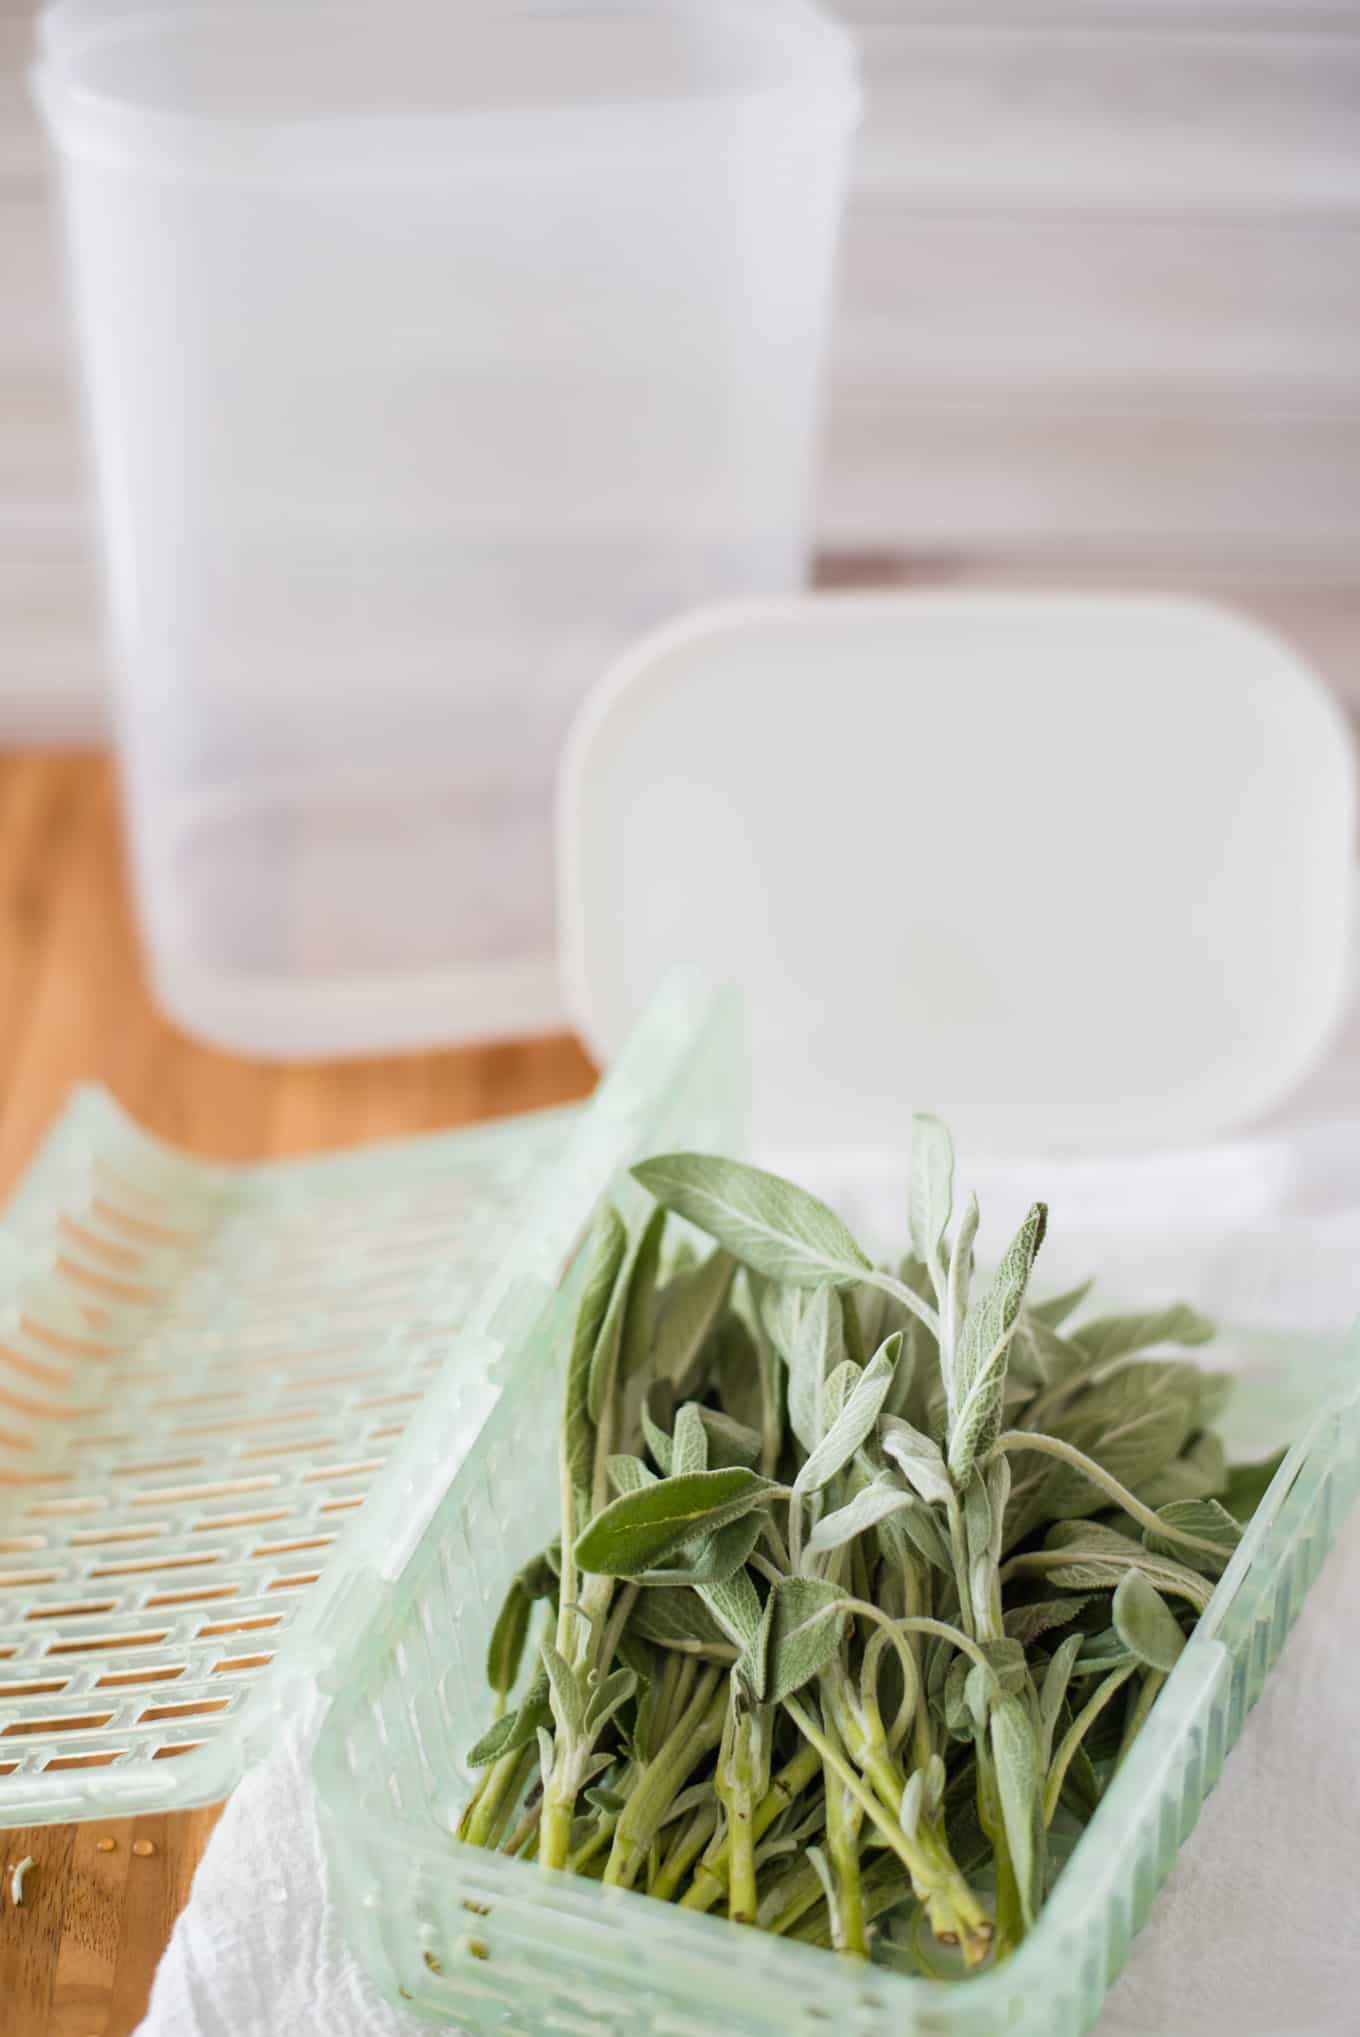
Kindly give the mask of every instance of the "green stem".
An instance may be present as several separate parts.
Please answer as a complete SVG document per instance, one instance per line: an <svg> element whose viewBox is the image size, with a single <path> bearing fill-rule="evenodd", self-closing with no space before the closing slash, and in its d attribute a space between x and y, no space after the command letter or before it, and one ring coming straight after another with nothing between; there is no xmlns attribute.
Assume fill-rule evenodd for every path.
<svg viewBox="0 0 1360 2037"><path fill-rule="evenodd" d="M1164 1520L1155 1510L1148 1507L1101 1466L1078 1449L1059 1438L1027 1431L1011 1431L1001 1435L989 1453L987 1461L1006 1451L1030 1451L1055 1457L1076 1470L1101 1489L1142 1526L1161 1538L1222 1559L1224 1552L1223 1545L1196 1535Z"/></svg>
<svg viewBox="0 0 1360 2037"><path fill-rule="evenodd" d="M476 1797L465 1816L466 1829L459 1832L469 1843L485 1847L495 1847L505 1823L527 1782L537 1757L536 1749L532 1745L502 1755L486 1772Z"/></svg>
<svg viewBox="0 0 1360 2037"><path fill-rule="evenodd" d="M693 1813L667 1856L657 1877L651 1893L664 1900L672 1900L689 1871L712 1838L718 1823L718 1808L715 1802L700 1807Z"/></svg>
<svg viewBox="0 0 1360 2037"><path fill-rule="evenodd" d="M568 1861L571 1830L574 1816L575 1792L563 1792L554 1779L546 1789L541 1808L539 1854L540 1865L546 1868L565 1868Z"/></svg>
<svg viewBox="0 0 1360 2037"><path fill-rule="evenodd" d="M1079 1549L1072 1547L1065 1549L1031 1551L1011 1558L999 1571L1002 1584L1019 1575L1040 1574L1082 1562ZM1159 1572L1156 1579L1158 1588L1168 1595L1184 1597L1200 1614L1206 1609L1212 1595L1211 1586L1187 1570L1180 1574ZM1125 1557L1116 1552L1102 1550L1097 1554L1101 1567L1124 1571L1143 1567L1134 1556Z"/></svg>
<svg viewBox="0 0 1360 2037"><path fill-rule="evenodd" d="M634 1584L626 1586L614 1604L602 1641L597 1660L602 1675L608 1674L639 1593L640 1587Z"/></svg>
<svg viewBox="0 0 1360 2037"><path fill-rule="evenodd" d="M1166 1680L1165 1673L1150 1669L1144 1677L1136 1700L1127 1719L1115 1763L1116 1769L1122 1763L1130 1747L1145 1722L1152 1705Z"/></svg>
<svg viewBox="0 0 1360 2037"><path fill-rule="evenodd" d="M690 1703L641 1777L619 1819L603 1879L606 1885L631 1888L673 1799L698 1763L719 1744L726 1710L726 1695L719 1687L719 1670L710 1667L703 1672Z"/></svg>
<svg viewBox="0 0 1360 2037"><path fill-rule="evenodd" d="M821 1761L816 1749L806 1742L775 1777L755 1811L753 1821L754 1836L757 1842L788 1806L807 1788L820 1772ZM681 1907L705 1912L727 1893L730 1846L725 1837L697 1868L692 1885L682 1899Z"/></svg>
<svg viewBox="0 0 1360 2037"><path fill-rule="evenodd" d="M859 1838L863 1814L834 1771L825 1769L827 1852L836 1886L836 1903L831 1907L834 1950L864 1959L869 1955L860 1875Z"/></svg>
<svg viewBox="0 0 1360 2037"><path fill-rule="evenodd" d="M1049 1826L1055 1813L1068 1767L1088 1729L1109 1701L1138 1668L1137 1662L1121 1666L1106 1677L1074 1719L1058 1748L1050 1768L1043 1795L1043 1820L1045 1827Z"/></svg>

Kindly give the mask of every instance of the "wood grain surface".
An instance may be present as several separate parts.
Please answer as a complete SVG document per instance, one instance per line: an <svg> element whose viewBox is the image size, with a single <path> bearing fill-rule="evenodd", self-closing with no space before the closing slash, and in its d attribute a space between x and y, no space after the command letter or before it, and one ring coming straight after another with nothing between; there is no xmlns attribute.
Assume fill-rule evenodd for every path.
<svg viewBox="0 0 1360 2037"><path fill-rule="evenodd" d="M0 1199L8 1193L73 1081L97 1079L151 1130L194 1151L227 1159L279 1155L448 1126L579 1097L594 1083L593 1070L573 1040L560 1038L344 1064L271 1066L240 1061L187 1040L158 1015L145 988L125 880L112 772L103 758L88 754L19 752L0 756ZM217 1814L210 1810L0 1834L0 1867L32 1855L22 1909L0 1887L0 2037L124 2037L141 2020L155 1967Z"/></svg>

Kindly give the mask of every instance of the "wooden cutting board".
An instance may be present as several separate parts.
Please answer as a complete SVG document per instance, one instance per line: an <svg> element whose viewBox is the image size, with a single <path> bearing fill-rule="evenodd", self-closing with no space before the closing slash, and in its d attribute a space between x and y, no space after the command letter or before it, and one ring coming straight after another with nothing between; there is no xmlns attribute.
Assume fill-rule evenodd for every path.
<svg viewBox="0 0 1360 2037"><path fill-rule="evenodd" d="M341 1064L273 1066L236 1060L178 1035L152 1006L143 977L123 865L113 774L105 758L90 753L0 752L0 1199L7 1195L72 1082L101 1081L147 1128L188 1149L225 1159L277 1156L362 1140L415 1133L578 1098L591 1088L595 1075L578 1046L564 1037L462 1051ZM158 1961L218 1812L206 1811L0 1833L0 1867L32 1855L22 1909L10 1906L7 1875L0 1889L0 2030L4 2037L126 2037L142 2017Z"/></svg>

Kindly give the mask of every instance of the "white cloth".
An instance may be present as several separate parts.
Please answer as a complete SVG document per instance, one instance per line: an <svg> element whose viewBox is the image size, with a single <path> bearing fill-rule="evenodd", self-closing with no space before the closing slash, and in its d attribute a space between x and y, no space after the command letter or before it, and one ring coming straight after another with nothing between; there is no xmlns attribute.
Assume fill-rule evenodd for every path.
<svg viewBox="0 0 1360 2037"><path fill-rule="evenodd" d="M1355 1689L1360 1667L1360 1509L1319 1580L1192 1836L1186 1843L1097 2025L1099 2037L1351 2037L1360 2026L1360 1738L1355 1730ZM1096 1266L1104 1291L1132 1301L1185 1298L1248 1328L1343 1331L1360 1311L1360 1122L1328 1130L1313 1123L1204 1152L1121 1163L1045 1162L967 1170L978 1187L988 1236L997 1237L1038 1180L1053 1207L1052 1249L1044 1249L1047 1290ZM324 2029L329 2037L414 2037L421 2024L382 2001L349 1954L327 1891L308 1768L316 1715L299 1718L277 1749L239 1785L209 1845L159 1971L141 2037L286 2037Z"/></svg>

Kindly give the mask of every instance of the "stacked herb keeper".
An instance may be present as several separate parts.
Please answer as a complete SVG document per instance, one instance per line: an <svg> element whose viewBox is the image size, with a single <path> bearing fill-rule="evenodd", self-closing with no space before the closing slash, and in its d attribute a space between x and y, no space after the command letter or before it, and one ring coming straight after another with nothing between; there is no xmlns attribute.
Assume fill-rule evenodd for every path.
<svg viewBox="0 0 1360 2037"><path fill-rule="evenodd" d="M434 2016L484 2029L809 2031L831 2019L854 2030L1077 2032L1087 2027L1254 1696L1358 1482L1354 1371L1334 1384L1335 1351L1291 1339L1274 1355L1292 1447L1137 1740L1030 1938L1004 1967L951 1992L656 1904L459 1844L451 1830L471 1786L463 1759L488 1724L485 1654L508 1581L557 1529L557 1408L584 1266L507 1355L505 1394L374 1626L353 1653L317 1759L333 1878L355 1946L382 1985ZM1278 865L1309 879L1314 911L1291 917L1297 972L1317 990L1311 1014L1274 1009L1207 1087L1187 1027L1178 1089L1137 1039L1107 1038L1106 1088L1120 1069L1125 1093L1110 1104L1134 1115L1153 1100L1170 1137L1179 1099L1210 1097L1219 1130L1296 1072L1332 1019L1349 903L1350 770L1329 765L1331 717L1284 653L1223 619L1116 604L960 605L812 604L813 656L798 663L799 619L787 610L702 623L646 649L601 693L578 738L564 800L569 958L578 1017L597 1048L613 1048L650 973L667 953L720 969L731 927L692 839L678 855L672 815L712 789L713 715L739 753L743 710L777 673L792 739L776 755L747 748L732 766L762 820L754 863L776 915L813 786L833 813L852 810L833 746L798 692L819 666L866 700L865 668L886 663L908 728L927 689L936 777L967 786L970 717L989 684L1000 707L1017 664L1051 674L1016 778L1041 782L1088 677L1089 643L1139 637L1182 696L1204 812L1166 812L1167 867L1144 861L1141 890L1121 863L1126 920L1148 926L1172 906L1201 823L1205 840L1229 824L1244 847L1267 810L1281 817L1270 850ZM867 1128L917 1101L986 1121L946 1059L951 1028L902 1005L900 1066L921 1066L925 1096L875 1060L878 1039L852 972L816 971L796 943L781 950L782 977L748 968L741 1030L718 1009L708 1039L731 1090L746 1064L741 1039L792 1030L783 1059L756 1054L745 1116L700 1107L707 1084L657 1107L669 1135L653 1149L742 1150L786 1167L789 1149L820 1152L819 1188L905 1176L907 1143L888 1124L875 1154ZM1244 682L1248 740L1276 718L1261 816L1239 794L1233 731L1213 728L1215 669L1235 665ZM912 951L911 889L901 886L870 821L855 831L860 885ZM1034 1110L1057 1109L1068 1147L1081 1110L1061 1103L1058 1068L1016 1104L1005 1130L1018 1151L1045 1141ZM653 826L637 876L609 848L642 783ZM1205 870L1225 915L1210 975L1254 966L1233 941L1232 871ZM1019 845L1011 822L977 847L977 862L1003 871L1021 849L1044 858L1043 815ZM945 990L985 982L986 927ZM1103 875L1087 862L1053 911L1070 914ZM620 1208L637 1220L640 1190L623 1182ZM824 1137L836 1121L849 1130L840 1153ZM949 681L957 676L961 708L951 729ZM815 1009L821 1024L815 1040L796 1023ZM859 1062L827 1050L861 1040ZM1247 853L1237 878L1259 892ZM1118 1139L1107 1116L1090 1141ZM912 665L924 630L931 662Z"/></svg>

